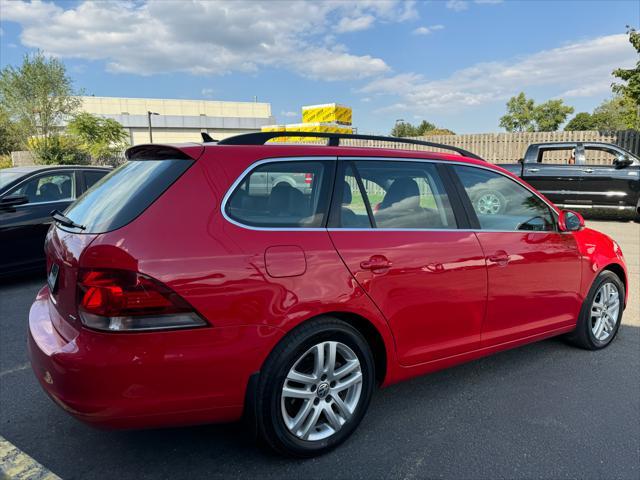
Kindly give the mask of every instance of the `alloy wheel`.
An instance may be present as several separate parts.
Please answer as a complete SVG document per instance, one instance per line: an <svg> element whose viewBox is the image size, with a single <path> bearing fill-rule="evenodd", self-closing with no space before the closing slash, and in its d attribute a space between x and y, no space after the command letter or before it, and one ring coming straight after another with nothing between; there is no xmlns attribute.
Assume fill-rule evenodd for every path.
<svg viewBox="0 0 640 480"><path fill-rule="evenodd" d="M350 347L340 342L332 341L324 341L313 346L300 356L289 371L283 385L281 396L281 410L284 423L291 433L301 440L316 441L325 439L337 433L353 415L360 401L363 383L363 376L360 362L357 356Z"/></svg>
<svg viewBox="0 0 640 480"><path fill-rule="evenodd" d="M494 215L500 212L501 204L500 198L496 194L492 193L486 193L480 196L476 202L478 213L483 214L489 214Z"/></svg>
<svg viewBox="0 0 640 480"><path fill-rule="evenodd" d="M604 342L613 334L619 318L620 306L619 292L617 287L614 283L606 282L600 286L596 293L591 308L590 316L592 333L597 341Z"/></svg>

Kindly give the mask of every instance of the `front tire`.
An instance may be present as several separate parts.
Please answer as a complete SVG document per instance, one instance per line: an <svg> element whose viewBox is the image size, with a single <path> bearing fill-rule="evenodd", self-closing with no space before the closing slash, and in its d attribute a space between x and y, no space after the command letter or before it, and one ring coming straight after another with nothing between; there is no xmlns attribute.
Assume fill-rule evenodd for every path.
<svg viewBox="0 0 640 480"><path fill-rule="evenodd" d="M583 304L575 331L566 336L568 340L575 345L590 350L598 350L606 347L613 341L620 327L624 306L624 297L625 291L623 283L617 275L609 271L602 271L594 282Z"/></svg>
<svg viewBox="0 0 640 480"><path fill-rule="evenodd" d="M259 436L268 446L280 453L297 457L310 457L322 454L336 447L350 436L363 418L369 404L375 383L374 360L368 344L359 332L347 323L332 317L320 317L293 330L278 344L267 360L261 372L257 394L256 407Z"/></svg>

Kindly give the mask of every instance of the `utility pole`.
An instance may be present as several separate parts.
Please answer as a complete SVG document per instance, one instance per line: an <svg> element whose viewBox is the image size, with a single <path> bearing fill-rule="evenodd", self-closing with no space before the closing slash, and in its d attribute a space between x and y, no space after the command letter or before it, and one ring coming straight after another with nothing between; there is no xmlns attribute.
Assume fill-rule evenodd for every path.
<svg viewBox="0 0 640 480"><path fill-rule="evenodd" d="M159 113L148 111L147 113L148 119L148 123L149 139L150 143L153 143L152 129L151 116L154 115L159 115Z"/></svg>

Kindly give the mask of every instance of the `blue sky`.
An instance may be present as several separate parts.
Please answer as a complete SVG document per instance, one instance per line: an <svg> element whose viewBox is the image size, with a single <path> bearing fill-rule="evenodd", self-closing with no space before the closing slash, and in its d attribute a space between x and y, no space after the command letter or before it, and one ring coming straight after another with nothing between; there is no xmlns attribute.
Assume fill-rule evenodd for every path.
<svg viewBox="0 0 640 480"><path fill-rule="evenodd" d="M610 95L611 69L634 64L638 58L626 39L625 25L640 26L640 1L546 1L454 0L407 2L390 0L305 2L301 1L218 1L52 2L0 0L0 66L19 64L24 53L39 48L64 60L76 86L93 95L250 101L255 97L271 103L277 123L299 122L301 105L336 102L354 107L354 124L361 132L386 134L399 117L415 123L425 119L460 133L499 131L498 123L507 99L522 90L538 101L561 97L578 111L589 111Z"/></svg>

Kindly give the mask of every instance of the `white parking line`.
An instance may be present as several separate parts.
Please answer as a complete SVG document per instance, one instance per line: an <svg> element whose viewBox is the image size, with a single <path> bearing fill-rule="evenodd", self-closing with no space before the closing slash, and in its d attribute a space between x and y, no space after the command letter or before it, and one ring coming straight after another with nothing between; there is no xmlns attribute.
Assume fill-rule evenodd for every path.
<svg viewBox="0 0 640 480"><path fill-rule="evenodd" d="M49 470L20 450L0 435L0 479L19 480L62 480Z"/></svg>
<svg viewBox="0 0 640 480"><path fill-rule="evenodd" d="M29 362L10 369L8 369L0 372L0 378L6 375L28 369L30 366Z"/></svg>

